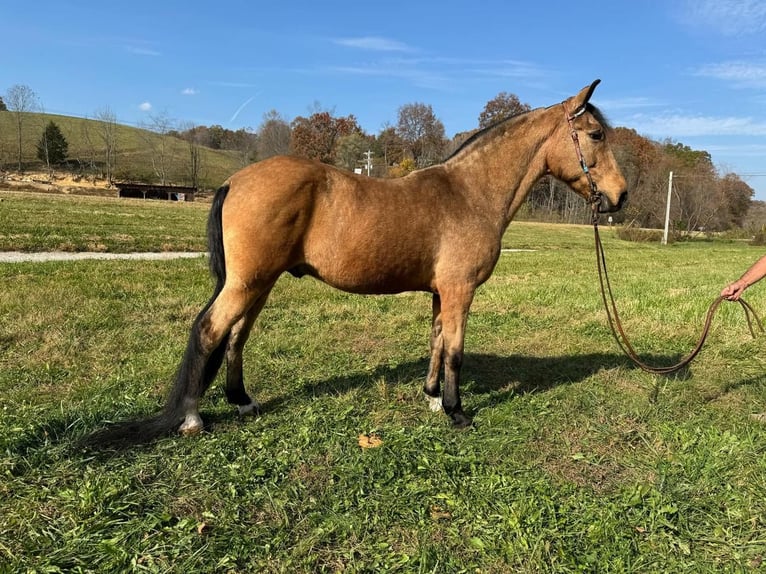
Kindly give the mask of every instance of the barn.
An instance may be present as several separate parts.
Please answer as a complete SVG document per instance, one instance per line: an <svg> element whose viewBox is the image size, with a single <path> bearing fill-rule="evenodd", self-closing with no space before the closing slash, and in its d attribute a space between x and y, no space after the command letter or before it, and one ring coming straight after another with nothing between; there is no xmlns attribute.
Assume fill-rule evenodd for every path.
<svg viewBox="0 0 766 574"><path fill-rule="evenodd" d="M196 188L188 186L178 186L132 183L115 183L118 190L118 197L123 198L131 198L161 200L190 202L194 200Z"/></svg>

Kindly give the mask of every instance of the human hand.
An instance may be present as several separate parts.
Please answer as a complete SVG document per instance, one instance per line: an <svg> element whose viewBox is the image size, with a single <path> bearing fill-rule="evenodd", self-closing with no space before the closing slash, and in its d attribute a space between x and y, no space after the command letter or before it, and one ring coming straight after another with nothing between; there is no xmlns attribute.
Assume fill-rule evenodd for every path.
<svg viewBox="0 0 766 574"><path fill-rule="evenodd" d="M739 300L742 294L748 286L745 282L740 279L728 285L722 290L720 295L726 299L730 301L735 301Z"/></svg>

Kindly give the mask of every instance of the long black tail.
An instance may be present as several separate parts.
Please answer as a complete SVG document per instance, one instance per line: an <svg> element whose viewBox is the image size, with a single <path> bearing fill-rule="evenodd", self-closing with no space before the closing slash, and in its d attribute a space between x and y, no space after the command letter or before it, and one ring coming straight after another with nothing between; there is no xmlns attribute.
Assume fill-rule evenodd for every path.
<svg viewBox="0 0 766 574"><path fill-rule="evenodd" d="M209 213L207 232L210 270L216 281L213 295L194 321L183 358L175 377L175 382L169 394L163 409L159 414L146 419L120 422L91 434L82 441L84 447L94 448L115 446L124 447L150 442L160 437L174 432L184 417L184 399L189 396L200 397L211 384L222 364L229 337L228 333L206 359L200 345L200 324L209 309L223 288L226 276L223 241L222 212L223 204L229 190L228 183L217 190Z"/></svg>

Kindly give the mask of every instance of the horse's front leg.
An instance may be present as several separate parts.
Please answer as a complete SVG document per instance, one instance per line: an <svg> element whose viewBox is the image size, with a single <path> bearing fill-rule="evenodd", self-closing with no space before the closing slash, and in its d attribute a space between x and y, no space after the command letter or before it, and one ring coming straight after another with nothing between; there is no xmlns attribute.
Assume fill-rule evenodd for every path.
<svg viewBox="0 0 766 574"><path fill-rule="evenodd" d="M442 411L442 402L440 384L440 377L443 360L444 347L443 343L441 313L441 301L438 294L434 294L432 302L432 328L430 342L430 361L425 385L423 390L429 402L430 409L435 412Z"/></svg>
<svg viewBox="0 0 766 574"><path fill-rule="evenodd" d="M459 428L464 428L471 425L472 421L463 411L459 392L460 372L463 361L464 339L468 314L474 293L474 286L466 285L441 292L441 335L443 340L444 380L444 390L442 400L442 405L445 412L452 420L454 425Z"/></svg>

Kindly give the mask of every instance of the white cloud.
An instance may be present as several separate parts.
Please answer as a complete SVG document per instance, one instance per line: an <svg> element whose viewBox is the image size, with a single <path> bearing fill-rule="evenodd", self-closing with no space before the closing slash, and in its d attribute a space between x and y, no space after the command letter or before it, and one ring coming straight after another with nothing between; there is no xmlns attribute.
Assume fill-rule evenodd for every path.
<svg viewBox="0 0 766 574"><path fill-rule="evenodd" d="M348 47L373 51L377 51L392 52L390 51L406 52L413 51L410 47L401 42L387 38L370 36L365 37L347 38L341 38L333 40L336 44Z"/></svg>
<svg viewBox="0 0 766 574"><path fill-rule="evenodd" d="M133 46L126 46L126 50L130 53L137 55L144 56L150 56L154 57L162 55L157 51L149 48Z"/></svg>
<svg viewBox="0 0 766 574"><path fill-rule="evenodd" d="M258 85L250 83L243 82L221 81L214 81L209 84L216 86L234 88L257 88Z"/></svg>
<svg viewBox="0 0 766 574"><path fill-rule="evenodd" d="M596 103L601 110L626 110L648 108L662 106L666 105L662 102L645 97L638 96L636 97L629 97L613 99L597 99Z"/></svg>
<svg viewBox="0 0 766 574"><path fill-rule="evenodd" d="M189 96L198 94L199 92L197 89L188 87L182 90L181 93L183 95L189 95Z"/></svg>
<svg viewBox="0 0 766 574"><path fill-rule="evenodd" d="M754 119L750 117L721 117L697 115L669 114L663 114L655 116L635 115L625 123L640 133L653 137L663 138L668 137L672 138L710 136L766 136L766 123Z"/></svg>
<svg viewBox="0 0 766 574"><path fill-rule="evenodd" d="M432 89L449 89L472 80L484 80L488 78L512 78L516 80L537 80L544 76L544 70L534 63L514 60L488 60L438 57L390 57L360 65L336 66L324 69L333 73L352 75L375 76L405 79L417 86Z"/></svg>
<svg viewBox="0 0 766 574"><path fill-rule="evenodd" d="M724 36L735 36L745 34L756 34L766 31L766 3L761 0L686 0L686 12L691 24L711 29Z"/></svg>
<svg viewBox="0 0 766 574"><path fill-rule="evenodd" d="M766 87L766 64L745 62L741 61L732 61L713 64L709 64L696 71L694 75L713 78L730 82L737 87Z"/></svg>
<svg viewBox="0 0 766 574"><path fill-rule="evenodd" d="M139 109L146 112L151 110L152 109L152 105L151 103L147 101L148 102L144 102L139 105Z"/></svg>

